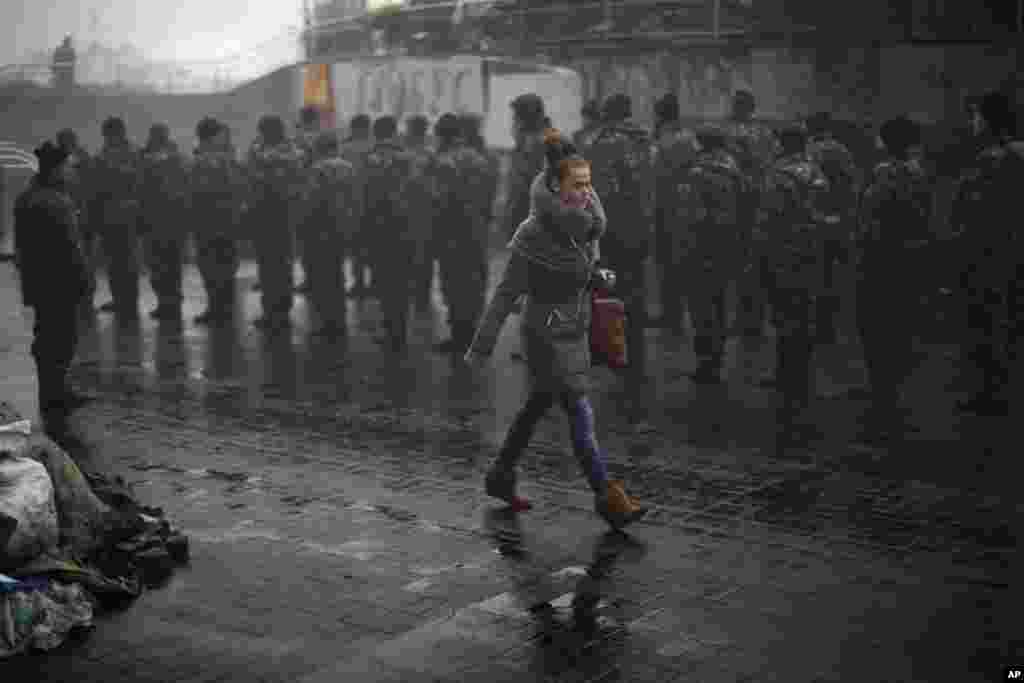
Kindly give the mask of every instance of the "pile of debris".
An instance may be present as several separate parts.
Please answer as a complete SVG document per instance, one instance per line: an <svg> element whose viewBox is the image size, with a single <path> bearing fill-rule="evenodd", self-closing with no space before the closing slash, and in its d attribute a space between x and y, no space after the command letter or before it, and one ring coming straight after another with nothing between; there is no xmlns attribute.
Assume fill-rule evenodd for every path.
<svg viewBox="0 0 1024 683"><path fill-rule="evenodd" d="M145 588L162 585L176 567L188 561L188 539L169 524L161 509L140 505L123 480L83 474L76 463L52 440L31 432L31 424L0 400L0 659L33 649L50 650L61 644L73 629L91 627L94 610L122 606L139 596Z"/></svg>

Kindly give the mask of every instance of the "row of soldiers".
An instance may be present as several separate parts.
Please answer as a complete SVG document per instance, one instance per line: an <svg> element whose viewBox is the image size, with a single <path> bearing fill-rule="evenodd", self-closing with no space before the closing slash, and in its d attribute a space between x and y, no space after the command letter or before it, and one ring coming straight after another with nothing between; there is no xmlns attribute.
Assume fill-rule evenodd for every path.
<svg viewBox="0 0 1024 683"><path fill-rule="evenodd" d="M600 110L591 104L583 113L588 122L575 141L592 164L593 182L608 215L608 232L602 243L602 265L616 271L628 315L627 334L634 375L642 380L646 373L643 328L652 324L680 331L688 302L698 366L692 378L700 383L718 382L728 334L726 291L737 292L736 328L743 336L760 336L769 317L778 335L775 377L766 381L783 392L786 425L804 410L813 394L811 362L816 344L834 342L842 294L836 275L841 263L854 265L858 324L875 408L865 438L886 438L901 428L901 386L913 368L911 316L920 296L912 269L923 265L932 235L932 182L922 166L922 127L903 116L881 125L878 143L885 159L870 168L859 168L849 149L836 139L832 118L823 113L777 131L755 120L756 102L748 91L735 94L730 119L695 129L681 125L678 102L671 94L656 103L657 125L653 136L630 122L631 101L624 95L611 96ZM1009 203L1024 153L1012 139L1014 116L1007 98L994 94L985 97L975 123L977 153L960 179L954 213L964 298L974 333L966 355L974 360L976 381L972 396L961 408L978 412L1004 411L1009 368L1016 357L1019 299L1020 255ZM514 230L530 179L542 165L543 102L531 95L514 101L519 150L513 167L507 230ZM648 320L643 265L652 253L660 271L662 319Z"/></svg>
<svg viewBox="0 0 1024 683"><path fill-rule="evenodd" d="M195 128L199 143L190 159L180 152L165 125L153 126L146 144L140 151L127 139L124 121L113 117L103 124L104 147L92 158L80 147L73 131L60 131L57 143L72 155L71 193L81 212L86 253L94 253L98 237L107 260L112 300L100 308L130 320L138 317L140 240L158 305L151 315L159 320L181 321L182 267L187 239L194 238L197 261L207 294L208 308L195 322L223 322L234 315L240 240L251 240L257 255L263 314L255 324L273 331L288 327L293 300L293 262L297 250L308 280L299 289L309 295L320 322L318 331L332 335L345 331L345 294L363 294L370 288L364 278L369 274L383 311L383 345L404 348L410 306L429 307L436 261L440 263L442 291L447 304L452 338L438 346L450 352L467 347L483 307L486 288L488 231L497 185L497 163L486 153L477 117L445 114L434 125L435 146L428 144L429 120L412 116L402 137L394 117L355 116L350 123L350 136L343 141L333 131L317 132L317 112L305 108L298 133L290 138L281 117L264 116L258 124L258 137L240 164L226 125L210 117ZM354 292L345 291L345 260L351 259L356 278ZM92 292L85 303L91 312Z"/></svg>

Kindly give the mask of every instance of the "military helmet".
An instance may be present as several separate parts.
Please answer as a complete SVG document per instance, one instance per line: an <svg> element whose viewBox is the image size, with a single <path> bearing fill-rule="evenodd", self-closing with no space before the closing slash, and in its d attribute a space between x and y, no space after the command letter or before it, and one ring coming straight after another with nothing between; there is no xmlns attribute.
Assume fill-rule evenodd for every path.
<svg viewBox="0 0 1024 683"><path fill-rule="evenodd" d="M446 141L450 141L460 137L461 131L458 117L454 114L449 112L441 116L436 123L434 129L435 136L441 140Z"/></svg>
<svg viewBox="0 0 1024 683"><path fill-rule="evenodd" d="M196 137L201 141L207 141L213 139L220 132L222 125L218 120L212 117L204 117L197 125L195 131Z"/></svg>
<svg viewBox="0 0 1024 683"><path fill-rule="evenodd" d="M720 127L711 125L704 125L697 128L695 132L695 137L702 151L710 151L724 149L727 145L727 137L724 131Z"/></svg>
<svg viewBox="0 0 1024 683"><path fill-rule="evenodd" d="M103 137L108 138L122 138L127 135L127 131L125 123L123 119L119 117L109 117L103 122L101 130Z"/></svg>
<svg viewBox="0 0 1024 683"><path fill-rule="evenodd" d="M426 116L420 115L415 115L408 118L406 124L406 130L409 136L417 138L421 138L426 136L429 126L429 122Z"/></svg>
<svg viewBox="0 0 1024 683"><path fill-rule="evenodd" d="M605 102L602 113L604 120L611 122L625 121L632 116L632 105L631 98L627 95L621 93L612 96Z"/></svg>
<svg viewBox="0 0 1024 683"><path fill-rule="evenodd" d="M398 128L396 118L389 115L385 115L377 118L374 122L372 130L374 138L379 140L395 138Z"/></svg>
<svg viewBox="0 0 1024 683"><path fill-rule="evenodd" d="M339 149L339 142L335 131L325 131L318 134L314 142L313 150L316 155L320 157L335 155Z"/></svg>
<svg viewBox="0 0 1024 683"><path fill-rule="evenodd" d="M919 125L907 116L900 116L887 121L880 126L879 136L888 150L893 153L903 153L921 142L921 130Z"/></svg>
<svg viewBox="0 0 1024 683"><path fill-rule="evenodd" d="M258 130L264 142L271 144L276 144L284 141L286 137L286 128L284 123L280 116L274 115L263 115L258 122Z"/></svg>
<svg viewBox="0 0 1024 683"><path fill-rule="evenodd" d="M516 119L526 128L530 130L541 130L543 127L543 121L545 117L545 109L543 100L537 95L533 93L528 93L516 97L510 104Z"/></svg>

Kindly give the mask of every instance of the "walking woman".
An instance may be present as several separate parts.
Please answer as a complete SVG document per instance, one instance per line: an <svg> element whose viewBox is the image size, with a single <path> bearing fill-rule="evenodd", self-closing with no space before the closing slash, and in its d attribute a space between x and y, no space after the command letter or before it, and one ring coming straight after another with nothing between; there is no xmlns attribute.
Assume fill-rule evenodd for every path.
<svg viewBox="0 0 1024 683"><path fill-rule="evenodd" d="M589 367L590 288L595 284L613 285L613 274L596 268L600 240L607 224L601 202L592 188L589 163L554 129L545 133L546 168L532 182L530 216L519 226L510 244L513 253L464 360L478 368L492 355L503 324L523 294L527 301L522 317L522 331L531 384L530 397L515 418L499 454L486 477L486 492L520 510L530 509L530 503L516 495L516 464L532 437L538 423L557 401L569 417L574 452L595 495L595 510L616 530L642 517L646 510L624 492L622 482L609 480L603 456L596 438L593 411L587 396L587 374Z"/></svg>

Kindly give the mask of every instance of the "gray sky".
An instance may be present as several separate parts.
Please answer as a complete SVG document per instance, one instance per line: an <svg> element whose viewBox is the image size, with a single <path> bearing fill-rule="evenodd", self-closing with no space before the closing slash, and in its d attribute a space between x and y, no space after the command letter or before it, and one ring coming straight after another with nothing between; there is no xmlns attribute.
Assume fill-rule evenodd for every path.
<svg viewBox="0 0 1024 683"><path fill-rule="evenodd" d="M299 25L301 0L0 0L0 65L22 62L29 51L42 48L52 49L68 34L72 34L79 47L95 39L116 46L127 42L135 45L155 58L191 61L233 56L240 51L259 46L279 36L289 27ZM269 49L282 50L288 41L277 39ZM93 31L93 11L97 20Z"/></svg>

